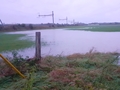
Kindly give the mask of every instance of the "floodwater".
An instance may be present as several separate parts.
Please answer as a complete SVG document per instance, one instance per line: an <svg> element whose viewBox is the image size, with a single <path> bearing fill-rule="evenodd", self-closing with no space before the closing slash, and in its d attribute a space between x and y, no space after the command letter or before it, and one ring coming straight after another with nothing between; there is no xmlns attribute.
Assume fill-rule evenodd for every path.
<svg viewBox="0 0 120 90"><path fill-rule="evenodd" d="M42 56L49 55L67 55L75 53L84 53L89 52L93 47L94 49L95 50L101 52L120 52L120 32L97 32L85 31L73 30L55 29L54 30L50 29L51 30L41 30L23 31L13 32L9 32L9 34L26 34L26 35L31 37L32 38L31 40L35 41L35 32L41 32L42 41L47 42L48 45L44 46L42 46ZM26 56L33 57L35 53L35 47L31 47L23 50L20 50L19 53L24 56ZM3 53L4 55L7 53ZM22 37L25 38L27 37Z"/></svg>

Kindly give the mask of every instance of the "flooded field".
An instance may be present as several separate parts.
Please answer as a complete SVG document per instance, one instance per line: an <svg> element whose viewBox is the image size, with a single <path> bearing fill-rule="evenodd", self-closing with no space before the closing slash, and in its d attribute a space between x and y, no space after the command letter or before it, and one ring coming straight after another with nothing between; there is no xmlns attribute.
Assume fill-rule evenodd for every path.
<svg viewBox="0 0 120 90"><path fill-rule="evenodd" d="M94 48L94 50L101 52L120 52L120 40L119 42L120 36L120 32L96 32L86 31L68 30L60 29L56 29L54 30L41 30L27 31L9 32L7 33L10 34L25 34L30 37L31 37L31 40L35 41L35 32L41 32L41 37L44 42L48 45L42 46L42 55L66 55L76 53L84 53L89 52L90 49ZM24 56L28 56L33 57L35 53L35 48L34 46L23 50L18 50L19 54L23 55ZM23 39L27 38L26 36L19 39ZM7 55L10 54L8 51ZM3 53L4 55L7 53Z"/></svg>

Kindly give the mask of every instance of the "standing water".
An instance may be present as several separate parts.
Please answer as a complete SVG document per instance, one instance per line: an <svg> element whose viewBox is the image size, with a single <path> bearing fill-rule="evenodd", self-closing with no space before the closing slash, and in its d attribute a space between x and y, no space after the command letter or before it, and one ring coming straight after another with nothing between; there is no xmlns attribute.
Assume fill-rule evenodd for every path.
<svg viewBox="0 0 120 90"><path fill-rule="evenodd" d="M23 31L13 32L9 32L9 34L26 34L27 36L31 36L33 41L35 41L35 32L41 32L41 36L43 41L48 43L48 45L44 46L42 46L42 56L47 55L59 55L57 54L66 55L76 53L84 53L89 52L89 50L93 48L98 51L101 52L120 52L120 32L94 32L88 31L70 30L59 29L55 29L53 30L41 30ZM24 56L26 56L33 57L35 53L35 47L31 47L23 50L20 50L19 53ZM25 36L24 38L26 38Z"/></svg>

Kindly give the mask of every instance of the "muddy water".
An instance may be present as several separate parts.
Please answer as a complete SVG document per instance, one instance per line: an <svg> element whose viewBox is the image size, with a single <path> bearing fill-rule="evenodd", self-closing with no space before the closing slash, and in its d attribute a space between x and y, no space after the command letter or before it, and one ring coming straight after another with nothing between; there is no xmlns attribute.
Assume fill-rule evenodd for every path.
<svg viewBox="0 0 120 90"><path fill-rule="evenodd" d="M94 48L94 50L96 50L100 52L116 52L114 51L120 52L120 32L97 32L85 31L69 30L60 29L56 29L54 30L39 30L27 31L11 32L8 34L27 34L27 36L31 36L33 38L30 40L35 40L35 32L41 32L42 37L41 35L43 41L47 42L49 44L46 46L42 46L42 56L47 55L56 55L60 54L62 55L66 55L74 53L85 53L89 51L90 49ZM28 56L33 57L35 52L35 48L34 47L30 47L30 48L22 50L22 52L20 49L19 53L24 56ZM6 54L5 52L4 55ZM26 38L25 36L24 38Z"/></svg>

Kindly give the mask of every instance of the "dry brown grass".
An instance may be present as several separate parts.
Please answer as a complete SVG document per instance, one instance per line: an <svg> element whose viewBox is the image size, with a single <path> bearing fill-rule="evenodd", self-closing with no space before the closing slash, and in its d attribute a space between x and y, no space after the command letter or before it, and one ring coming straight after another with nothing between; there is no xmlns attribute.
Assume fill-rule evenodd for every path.
<svg viewBox="0 0 120 90"><path fill-rule="evenodd" d="M59 69L56 69L52 71L51 71L49 75L51 80L56 82L65 83L66 83L66 84L71 82L72 80L73 82L73 78L75 78L74 74L74 70L71 68L63 68Z"/></svg>
<svg viewBox="0 0 120 90"><path fill-rule="evenodd" d="M1 61L0 64L0 78L3 77L15 74L14 70L3 61Z"/></svg>
<svg viewBox="0 0 120 90"><path fill-rule="evenodd" d="M68 85L76 87L81 87L85 89L83 90L96 90L93 88L95 88L93 84L91 83L93 82L87 81L86 80L86 79L89 75L89 79L90 77L92 81L93 80L98 76L101 74L101 70L92 70L88 72L81 69L67 68L57 68L59 69L55 69L49 73L49 77L51 82L57 82L61 83L65 85ZM91 88L93 89L90 89Z"/></svg>

